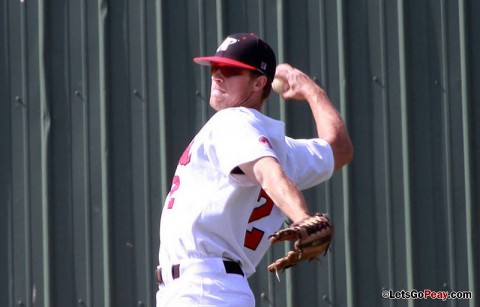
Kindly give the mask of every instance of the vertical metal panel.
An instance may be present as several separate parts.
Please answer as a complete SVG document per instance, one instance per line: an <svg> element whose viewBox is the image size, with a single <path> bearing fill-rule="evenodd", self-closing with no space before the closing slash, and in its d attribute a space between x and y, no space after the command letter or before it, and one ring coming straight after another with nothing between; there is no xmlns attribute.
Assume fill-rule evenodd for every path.
<svg viewBox="0 0 480 307"><path fill-rule="evenodd" d="M12 305L12 267L12 248L11 236L12 230L12 220L11 216L12 210L12 181L11 183L12 169L11 163L12 159L11 128L11 108L16 102L10 97L9 58L8 46L7 42L10 36L7 30L9 21L7 7L7 3L3 1L0 5L0 82L0 115L0 242L3 242L4 247L0 253L0 305L4 306L8 306Z"/></svg>
<svg viewBox="0 0 480 307"><path fill-rule="evenodd" d="M50 186L51 204L51 221L52 263L53 263L51 272L52 302L52 306L76 304L75 276L73 268L76 259L73 247L73 232L74 219L72 203L72 172L73 166L71 146L72 141L71 134L71 102L79 102L69 86L71 72L65 76L64 72L69 68L68 54L65 50L65 45L68 46L68 36L69 22L68 5L62 5L58 2L50 2L47 6L51 16L48 24L47 38L50 56L46 58L48 79L48 84L56 84L49 87L48 95L52 121L50 156L51 165L50 176L52 182Z"/></svg>
<svg viewBox="0 0 480 307"><path fill-rule="evenodd" d="M29 257L30 239L30 228L29 230L30 210L28 204L27 167L27 142L26 122L27 112L27 100L25 86L25 67L26 63L25 38L25 12L22 8L23 6L11 7L9 22L10 35L16 38L9 47L9 53L12 57L11 66L16 68L10 70L11 90L14 94L15 100L20 103L20 108L12 109L11 117L12 119L12 185L12 246L10 247L12 251L12 274L23 277L22 279L14 278L12 295L16 301L28 302L31 301L31 262ZM12 56L15 52L17 56Z"/></svg>
<svg viewBox="0 0 480 307"><path fill-rule="evenodd" d="M406 283L405 285L407 289L412 289L414 284L413 277L413 264L412 227L411 190L410 181L411 177L410 172L411 168L409 158L410 151L409 142L409 122L408 105L407 78L406 49L406 37L404 0L398 1L398 14L399 50L400 90L401 130L402 154L402 165L403 191L404 224L405 238L403 238L405 242L405 257ZM410 306L414 303L410 301L408 303ZM400 246L400 252L404 249Z"/></svg>
<svg viewBox="0 0 480 307"><path fill-rule="evenodd" d="M466 220L465 222L467 243L468 287L474 289L475 293L479 293L480 283L480 269L478 261L478 254L480 249L476 243L479 239L480 228L476 222L480 214L478 203L480 203L480 189L472 188L480 186L479 176L473 174L480 174L480 164L477 162L475 166L471 156L471 152L478 157L480 150L480 143L479 138L471 138L470 135L478 135L480 131L479 127L473 129L473 134L470 130L470 123L472 119L480 120L480 96L479 87L474 85L480 81L480 66L477 59L470 60L471 53L480 51L480 45L478 40L472 38L480 34L478 19L473 17L476 10L480 10L480 3L472 1L467 4L464 0L459 0L459 38L461 87L462 125L464 169L465 216ZM476 295L472 301L472 305L478 305L479 299ZM468 114L474 114L471 118ZM468 103L474 101L478 103Z"/></svg>
<svg viewBox="0 0 480 307"><path fill-rule="evenodd" d="M105 15L107 11L106 3L100 0L95 2L89 1L85 2L85 9L86 23L85 34L87 39L85 43L87 68L86 73L89 107L89 161L90 191L89 199L91 208L92 250L92 263L91 267L93 279L91 284L92 290L93 305L110 306L111 301L110 270L110 252L108 180L107 125L107 116L106 112L107 104L106 86L107 82L107 68L105 59L106 45L105 28L107 24Z"/></svg>
<svg viewBox="0 0 480 307"><path fill-rule="evenodd" d="M50 299L49 278L48 220L47 175L47 143L50 120L46 104L43 58L43 2L39 1L29 7L16 3L2 4L5 14L3 33L4 37L3 44L6 68L3 72L8 73L4 77L8 78L5 100L3 101L8 107L2 115L10 117L10 144L2 141L9 153L2 157L2 163L11 164L10 173L5 174L8 181L7 198L3 198L5 202L3 213L8 216L5 246L9 276L5 296L10 304L14 302L30 305L36 302L40 304L48 304ZM33 253L37 257L30 257Z"/></svg>
<svg viewBox="0 0 480 307"><path fill-rule="evenodd" d="M88 141L89 109L89 91L86 74L87 68L87 40L86 29L87 25L85 1L80 1L67 4L69 18L67 19L68 27L67 37L70 50L67 61L69 61L68 82L69 93L72 94L71 109L71 133L72 147L68 149L72 151L72 175L71 179L72 197L73 246L74 260L73 264L74 280L76 287L76 298L79 303L89 305L93 304L92 287L92 250L91 208L89 200L90 189Z"/></svg>
<svg viewBox="0 0 480 307"><path fill-rule="evenodd" d="M46 10L51 17L46 19L46 25L49 30L46 35L47 55L45 59L48 73L47 84L52 120L50 156L51 194L51 216L53 223L50 229L52 257L54 264L51 271L52 305L110 305L110 281L108 213L106 119L105 41L105 9L101 2L81 2L47 1Z"/></svg>
<svg viewBox="0 0 480 307"><path fill-rule="evenodd" d="M150 226L148 196L150 188L148 178L148 155L147 128L149 124L148 117L148 107L151 102L145 98L148 94L148 88L146 82L146 66L147 62L146 43L146 26L145 1L128 2L125 12L128 32L126 36L128 49L127 60L129 80L127 87L131 93L130 103L131 107L132 170L132 189L133 215L134 230L132 243L135 250L135 259L137 263L135 273L137 301L144 301L147 305L151 305L151 296L147 294L150 290L148 286L150 280L148 273L154 265L149 261L151 248L148 239Z"/></svg>
<svg viewBox="0 0 480 307"><path fill-rule="evenodd" d="M276 246L266 255L250 282L259 306L420 306L437 304L432 300L390 300L381 298L382 289L474 290L474 300L449 301L450 306L478 306L480 266L479 227L475 221L480 219L480 102L480 42L480 2L469 0L387 1L383 0L339 1L309 0L205 0L109 1L11 0L0 3L0 239L8 247L0 250L0 306L155 306L155 284L151 273L157 262L159 215L179 156L201 126L213 113L208 104L210 81L208 69L191 63L193 56L211 54L226 34L233 32L256 32L272 44L280 62L287 62L311 75L322 85L346 119L355 147L355 160L326 183L304 192L314 211L328 211L337 226L332 250L320 266L306 262L284 273L280 283L264 269L271 260L284 254L290 246ZM264 111L286 122L287 133L296 138L316 135L307 105L282 101L273 93Z"/></svg>
<svg viewBox="0 0 480 307"><path fill-rule="evenodd" d="M160 167L165 164L166 156L159 153L167 150L165 143L166 115L162 113L165 107L162 78L162 74L156 67L162 63L164 42L159 46L163 34L158 32L157 18L163 18L160 14L161 4L144 1L137 2L123 1L109 8L109 47L110 87L117 90L110 91L109 116L110 122L109 129L112 191L118 191L111 194L111 216L111 230L113 234L112 281L112 305L130 305L152 306L154 302L154 284L151 273L157 263L158 241L151 234L158 234L158 220L161 203L170 180L165 181L167 170Z"/></svg>

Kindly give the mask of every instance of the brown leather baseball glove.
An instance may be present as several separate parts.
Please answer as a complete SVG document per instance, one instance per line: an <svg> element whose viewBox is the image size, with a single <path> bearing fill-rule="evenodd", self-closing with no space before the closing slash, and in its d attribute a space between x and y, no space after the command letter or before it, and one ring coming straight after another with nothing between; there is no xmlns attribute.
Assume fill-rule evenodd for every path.
<svg viewBox="0 0 480 307"><path fill-rule="evenodd" d="M333 237L334 228L329 218L325 214L317 213L315 215L307 217L299 222L291 224L289 227L282 229L269 236L270 243L273 244L282 241L294 241L294 250L290 251L283 257L277 260L268 266L269 272L276 272L278 278L278 270L282 271L299 263L305 260L312 261L322 254L325 255L329 248L330 243Z"/></svg>

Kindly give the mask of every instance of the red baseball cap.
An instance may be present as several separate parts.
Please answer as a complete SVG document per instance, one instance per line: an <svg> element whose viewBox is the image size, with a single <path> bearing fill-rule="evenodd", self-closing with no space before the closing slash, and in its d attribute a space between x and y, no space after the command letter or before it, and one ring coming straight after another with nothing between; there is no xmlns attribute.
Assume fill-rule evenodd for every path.
<svg viewBox="0 0 480 307"><path fill-rule="evenodd" d="M258 71L267 76L270 81L274 78L276 67L276 59L275 54L269 45L253 33L236 33L228 36L218 48L214 56L198 57L194 58L193 61L201 65L205 65L209 66L213 63L223 64L246 69Z"/></svg>

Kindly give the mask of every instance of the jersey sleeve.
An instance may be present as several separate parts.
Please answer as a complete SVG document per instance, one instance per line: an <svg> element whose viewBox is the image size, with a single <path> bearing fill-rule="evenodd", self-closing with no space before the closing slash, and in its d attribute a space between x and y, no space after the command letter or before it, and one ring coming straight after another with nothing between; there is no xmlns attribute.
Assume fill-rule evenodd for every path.
<svg viewBox="0 0 480 307"><path fill-rule="evenodd" d="M304 190L319 184L329 179L333 175L334 165L334 159L332 150L329 144L325 141L321 139L293 139L286 136L286 140L288 147L288 157L293 165L295 170L293 179L297 185L299 189Z"/></svg>
<svg viewBox="0 0 480 307"><path fill-rule="evenodd" d="M232 174L232 170L242 164L253 161L262 157L270 156L276 158L276 154L269 144L268 139L268 133L260 120L248 112L236 109L227 109L217 113L210 132L210 143L208 147L209 151L207 154L211 160L220 172L234 180L237 184L249 186L255 184L244 175L236 175Z"/></svg>

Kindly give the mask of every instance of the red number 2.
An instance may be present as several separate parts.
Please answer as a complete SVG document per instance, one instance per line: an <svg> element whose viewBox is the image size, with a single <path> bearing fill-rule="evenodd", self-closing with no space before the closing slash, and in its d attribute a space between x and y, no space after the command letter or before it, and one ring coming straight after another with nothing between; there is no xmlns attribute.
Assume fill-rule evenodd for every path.
<svg viewBox="0 0 480 307"><path fill-rule="evenodd" d="M172 181L171 189L168 195L170 198L167 205L167 209L172 209L174 204L175 199L173 195L180 187L180 177L177 175L175 175ZM183 153L179 161L179 165L184 166L185 166L190 162L191 156L190 150L193 143L193 141L192 141Z"/></svg>
<svg viewBox="0 0 480 307"><path fill-rule="evenodd" d="M272 200L263 189L261 189L257 200L261 205L257 207L253 210L248 222L250 223L258 220L270 215L273 208L274 204ZM244 245L246 247L253 250L256 250L262 239L264 235L264 231L261 230L255 227L253 227L251 231L247 230L245 234Z"/></svg>
<svg viewBox="0 0 480 307"><path fill-rule="evenodd" d="M171 189L169 193L170 198L167 207L167 209L172 209L174 204L175 199L173 196L174 192L178 190L180 186L180 177L178 176L174 176L172 183Z"/></svg>

